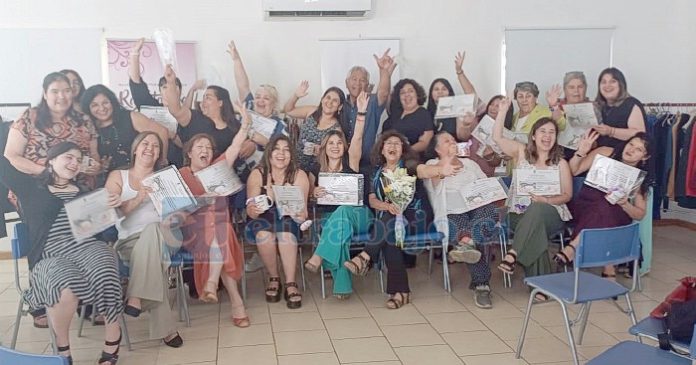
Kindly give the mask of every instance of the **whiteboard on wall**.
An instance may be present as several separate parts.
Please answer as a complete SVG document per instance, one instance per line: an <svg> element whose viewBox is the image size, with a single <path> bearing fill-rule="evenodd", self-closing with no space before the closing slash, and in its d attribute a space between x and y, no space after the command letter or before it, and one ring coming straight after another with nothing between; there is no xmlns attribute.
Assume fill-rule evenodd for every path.
<svg viewBox="0 0 696 365"><path fill-rule="evenodd" d="M336 86L346 91L345 80L350 68L357 65L365 67L368 71L370 75L370 84L376 84L372 92L376 92L376 85L379 79L379 71L373 55L381 56L387 49L391 49L390 56L396 56L400 54L400 39L344 39L342 40L320 40L321 70L321 76L322 92L332 86ZM400 79L398 65L392 76L392 86Z"/></svg>
<svg viewBox="0 0 696 365"><path fill-rule="evenodd" d="M81 29L30 29L6 28L0 30L0 43L5 51L2 56L0 78L0 103L24 103L28 102L35 106L41 99L43 78L49 73L63 69L73 69L80 74L86 87L102 82L101 61L101 49L102 29L95 28Z"/></svg>
<svg viewBox="0 0 696 365"><path fill-rule="evenodd" d="M571 29L505 29L505 66L504 70L505 90L511 92L517 82L530 81L536 83L540 90L539 103L546 104L544 94L554 84L562 84L565 73L571 71L581 71L585 74L588 84L587 96L593 101L597 92L597 77L602 70L612 65L612 45L614 28L575 28Z"/></svg>

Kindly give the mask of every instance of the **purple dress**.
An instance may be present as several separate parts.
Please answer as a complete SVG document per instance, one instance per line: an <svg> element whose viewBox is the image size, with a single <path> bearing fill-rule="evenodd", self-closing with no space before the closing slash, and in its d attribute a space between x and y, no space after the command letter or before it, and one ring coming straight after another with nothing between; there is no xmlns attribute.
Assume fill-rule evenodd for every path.
<svg viewBox="0 0 696 365"><path fill-rule="evenodd" d="M618 205L611 205L605 198L605 193L589 186L583 185L578 197L569 204L575 223L575 227L572 238L573 240L583 229L600 228L608 228L617 227L630 224L632 220L624 210Z"/></svg>

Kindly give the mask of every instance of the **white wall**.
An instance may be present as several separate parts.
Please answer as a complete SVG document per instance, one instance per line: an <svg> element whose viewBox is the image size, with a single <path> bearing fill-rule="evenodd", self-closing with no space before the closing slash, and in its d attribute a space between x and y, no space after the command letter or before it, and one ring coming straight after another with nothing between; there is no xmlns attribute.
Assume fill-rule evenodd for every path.
<svg viewBox="0 0 696 365"><path fill-rule="evenodd" d="M307 103L316 103L319 95L320 67L318 38L397 37L402 38L400 63L402 75L414 78L427 86L435 77L446 77L454 82L453 60L456 50L467 50L465 69L484 100L500 91L500 45L505 27L564 27L615 26L614 64L626 73L630 93L644 101L696 102L696 22L692 19L696 11L696 2L688 0L586 0L582 1L494 0L377 0L374 18L363 21L263 21L261 0L205 0L190 2L165 0L77 1L2 0L0 7L0 27L54 28L103 27L107 38L133 38L150 35L155 27L170 27L178 39L198 41L198 67L201 74L212 67L222 71L224 85L233 90L232 70L225 48L228 40L235 39L245 61L253 85L272 83L278 86L283 100L290 94L300 79L308 78L313 86ZM36 85L38 92L41 80L26 80ZM587 75L594 84L597 75ZM1 57L13 57L11 50ZM84 80L89 84L98 80ZM4 89L12 85L0 85Z"/></svg>

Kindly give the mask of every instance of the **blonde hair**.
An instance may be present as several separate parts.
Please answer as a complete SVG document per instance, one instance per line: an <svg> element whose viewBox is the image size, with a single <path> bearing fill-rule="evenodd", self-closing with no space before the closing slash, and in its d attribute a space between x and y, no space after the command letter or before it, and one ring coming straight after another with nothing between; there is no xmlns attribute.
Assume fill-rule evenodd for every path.
<svg viewBox="0 0 696 365"><path fill-rule="evenodd" d="M279 95L277 90L273 85L267 84L260 84L256 91L257 93L261 90L262 90L269 94L272 100L272 111L273 115L278 114L279 110L278 109Z"/></svg>

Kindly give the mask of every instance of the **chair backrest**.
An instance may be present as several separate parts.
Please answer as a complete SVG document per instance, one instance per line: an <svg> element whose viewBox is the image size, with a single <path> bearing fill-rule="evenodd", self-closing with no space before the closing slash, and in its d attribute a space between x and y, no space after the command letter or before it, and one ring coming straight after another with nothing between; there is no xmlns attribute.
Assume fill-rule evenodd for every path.
<svg viewBox="0 0 696 365"><path fill-rule="evenodd" d="M19 259L24 257L28 254L30 247L28 231L26 224L27 223L19 222L14 225L13 234L11 242L12 255L13 259Z"/></svg>
<svg viewBox="0 0 696 365"><path fill-rule="evenodd" d="M692 338L689 350L692 359L696 360L696 324L695 324Z"/></svg>
<svg viewBox="0 0 696 365"><path fill-rule="evenodd" d="M16 351L0 346L0 364L42 365L68 365L69 363L67 358L59 355L45 355L29 354Z"/></svg>
<svg viewBox="0 0 696 365"><path fill-rule="evenodd" d="M638 260L640 256L640 249L639 230L638 223L634 222L629 225L611 228L585 229L580 232L580 238L575 261L575 269L598 267L610 265L615 265L632 261Z"/></svg>

